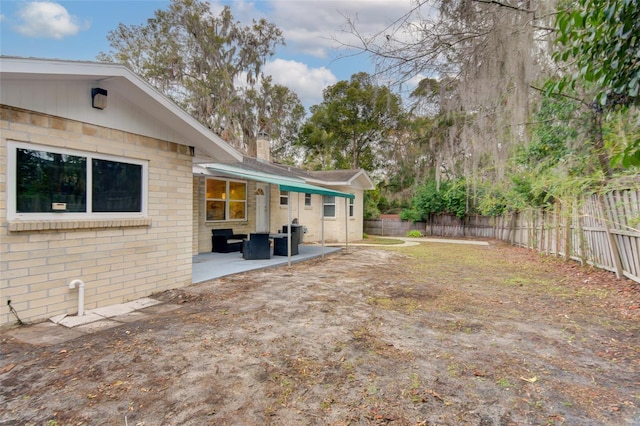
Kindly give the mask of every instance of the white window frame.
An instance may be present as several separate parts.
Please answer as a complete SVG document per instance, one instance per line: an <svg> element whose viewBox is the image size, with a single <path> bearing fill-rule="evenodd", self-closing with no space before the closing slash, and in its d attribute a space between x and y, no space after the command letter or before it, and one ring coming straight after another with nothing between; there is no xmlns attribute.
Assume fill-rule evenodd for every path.
<svg viewBox="0 0 640 426"><path fill-rule="evenodd" d="M6 178L7 184L7 220L62 220L85 219L104 219L108 218L119 219L146 218L148 214L148 180L149 170L148 161L70 149L15 141L7 141L7 174ZM22 149L48 152L57 154L77 156L86 158L87 162L86 179L87 184L86 193L86 212L58 212L36 213L26 212L22 213L16 212L17 184L17 149ZM91 212L92 206L92 166L92 159L104 160L142 166L141 212Z"/></svg>
<svg viewBox="0 0 640 426"><path fill-rule="evenodd" d="M305 208L311 208L312 206L312 194L310 193L306 193L304 194L305 198L304 202Z"/></svg>
<svg viewBox="0 0 640 426"><path fill-rule="evenodd" d="M288 206L288 204L290 201L290 192L288 191L284 191L280 190L279 205L284 207ZM285 201L284 203L282 202Z"/></svg>
<svg viewBox="0 0 640 426"><path fill-rule="evenodd" d="M331 196L323 195L323 217L326 218L336 218L337 216L337 205L336 198L335 196ZM325 207L327 206L331 206L332 204L334 207L334 213L332 216L326 215L326 211ZM333 198L333 202L327 202L327 198L331 198L329 197Z"/></svg>
<svg viewBox="0 0 640 426"><path fill-rule="evenodd" d="M349 217L352 218L354 217L355 203L355 199L353 198L349 198L348 201L349 199L348 203Z"/></svg>
<svg viewBox="0 0 640 426"><path fill-rule="evenodd" d="M210 220L206 218L206 212L205 215L205 222L212 223L248 221L248 185L247 181L212 177L207 177L206 180L214 180L216 181L225 182L225 191L223 199L207 198L206 181L205 182L204 204L206 209L208 199L209 200L218 201L223 201L225 205L225 219L217 220ZM229 196L230 192L230 182L241 183L245 185L245 195L244 200L231 200ZM244 210L245 218L230 218L229 202L234 202L238 203L243 202L245 206Z"/></svg>

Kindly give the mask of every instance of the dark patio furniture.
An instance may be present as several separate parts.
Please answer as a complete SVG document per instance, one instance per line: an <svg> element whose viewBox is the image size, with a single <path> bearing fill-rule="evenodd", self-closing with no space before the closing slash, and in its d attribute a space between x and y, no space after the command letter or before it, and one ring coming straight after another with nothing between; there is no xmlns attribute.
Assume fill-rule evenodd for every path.
<svg viewBox="0 0 640 426"><path fill-rule="evenodd" d="M292 224L291 226L292 244L300 244L302 243L303 235L303 231L304 227L302 225ZM282 233L287 235L288 231L288 226L283 224L282 229Z"/></svg>
<svg viewBox="0 0 640 426"><path fill-rule="evenodd" d="M242 250L242 242L247 238L247 234L234 234L232 228L228 228L224 229L212 229L212 252L227 253Z"/></svg>
<svg viewBox="0 0 640 426"><path fill-rule="evenodd" d="M288 236L282 236L274 238L274 256L288 256ZM299 254L298 245L292 235L291 256Z"/></svg>
<svg viewBox="0 0 640 426"><path fill-rule="evenodd" d="M242 255L245 260L270 259L270 245L269 232L264 233L250 233L249 239L243 241L242 251Z"/></svg>

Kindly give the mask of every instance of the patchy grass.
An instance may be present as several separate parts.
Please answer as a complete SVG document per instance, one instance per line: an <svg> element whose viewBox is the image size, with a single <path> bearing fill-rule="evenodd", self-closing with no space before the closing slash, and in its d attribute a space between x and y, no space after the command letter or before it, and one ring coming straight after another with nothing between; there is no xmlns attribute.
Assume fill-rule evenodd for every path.
<svg viewBox="0 0 640 426"><path fill-rule="evenodd" d="M114 327L85 335L63 344L33 347L9 336L1 336L0 357L5 368L0 376L0 424L95 424L96 419L106 425L141 424L279 424L507 425L634 424L640 416L640 290L627 280L615 280L614 275L499 244L484 246L425 243L412 247L362 247L293 266L245 273L153 296L164 303Z"/></svg>
<svg viewBox="0 0 640 426"><path fill-rule="evenodd" d="M389 245L395 245L402 244L405 242L403 241L398 239L388 238L382 238L377 236L373 236L367 235L364 239L359 242L368 244Z"/></svg>

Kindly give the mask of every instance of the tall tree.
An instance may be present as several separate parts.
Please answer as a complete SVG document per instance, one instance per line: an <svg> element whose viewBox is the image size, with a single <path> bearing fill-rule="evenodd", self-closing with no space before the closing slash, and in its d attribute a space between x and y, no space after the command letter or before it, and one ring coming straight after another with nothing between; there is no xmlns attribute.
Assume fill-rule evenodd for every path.
<svg viewBox="0 0 640 426"><path fill-rule="evenodd" d="M615 104L630 105L640 105L640 0L576 0L564 8L560 9L556 20L557 36L556 41L562 48L553 55L557 60L570 61L576 70L564 78L561 83L575 85L580 79L595 85L594 97L602 106Z"/></svg>
<svg viewBox="0 0 640 426"><path fill-rule="evenodd" d="M294 164L299 161L298 149L296 147L297 138L305 116L306 111L296 94L284 86L273 84L271 77L265 77L262 82L256 101L260 112L258 119L258 125L259 131L268 134L272 140L271 151L272 158L283 163Z"/></svg>
<svg viewBox="0 0 640 426"><path fill-rule="evenodd" d="M545 63L544 51L546 38L550 32L549 13L553 11L552 0L522 0L506 1L484 0L414 0L414 7L394 23L374 34L359 33L356 21L348 21L351 33L356 36L358 43L347 46L372 55L377 64L380 73L391 75L402 84L418 76L428 77L439 81L444 96L440 96L440 114L447 126L445 143L441 144L444 160L459 167L466 176L500 179L504 174L509 154L513 146L528 142L527 124L533 97L537 95L529 86L538 79Z"/></svg>
<svg viewBox="0 0 640 426"><path fill-rule="evenodd" d="M371 76L366 73L358 73L353 75L349 81L341 81L325 89L322 103L311 107L311 115L303 127L300 136L299 145L307 151L313 167L326 169L345 168L363 168L369 171L375 170L381 163L387 151L391 151L393 147L393 138L405 123L400 98L386 87L374 84Z"/></svg>
<svg viewBox="0 0 640 426"><path fill-rule="evenodd" d="M575 0L559 10L556 20L557 35L556 40L560 48L554 55L557 62L568 69L556 83L548 86L548 92L564 93L575 90L585 91L584 102L592 108L593 120L592 143L600 159L604 170L608 170L609 166L605 150L602 126L606 114L612 111L640 106L640 0ZM624 148L619 158L624 166L640 165L640 139L636 135Z"/></svg>
<svg viewBox="0 0 640 426"><path fill-rule="evenodd" d="M266 118L284 122L292 117L275 117L275 111L268 112L264 110L270 102L259 99L262 70L267 59L273 55L277 46L284 43L281 30L271 23L261 19L246 27L234 20L230 8L225 6L218 16L213 15L209 3L198 0L172 0L167 10L157 10L145 25L120 25L107 36L113 51L99 54L99 60L127 64L131 69L174 100L197 119L236 147L250 154L255 154L255 142L258 133L273 125L259 121ZM292 103L286 108L275 109L284 114L299 109L300 103L296 96L289 94L280 94L280 100ZM288 92L286 88L275 86L268 82L268 91Z"/></svg>

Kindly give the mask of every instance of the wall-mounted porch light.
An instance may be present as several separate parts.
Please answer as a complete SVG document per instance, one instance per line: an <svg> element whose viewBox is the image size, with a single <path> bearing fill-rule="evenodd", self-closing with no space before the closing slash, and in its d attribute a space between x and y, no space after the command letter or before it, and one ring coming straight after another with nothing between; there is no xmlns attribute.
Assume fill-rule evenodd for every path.
<svg viewBox="0 0 640 426"><path fill-rule="evenodd" d="M92 107L97 109L104 110L107 106L107 90L99 88L92 88L91 91L92 103Z"/></svg>

